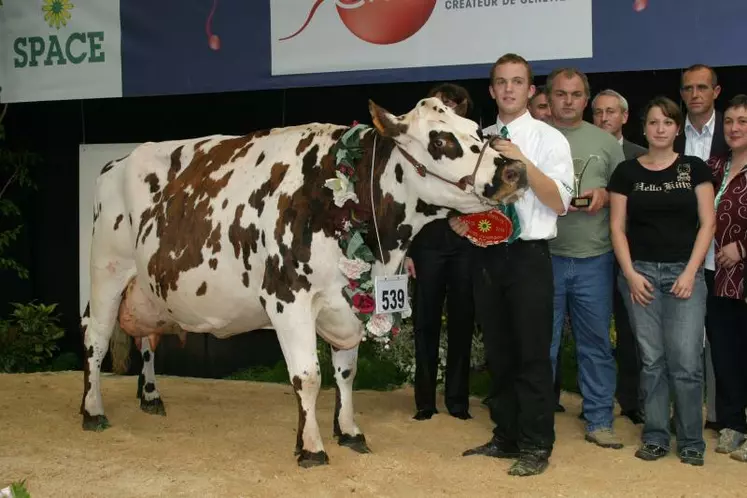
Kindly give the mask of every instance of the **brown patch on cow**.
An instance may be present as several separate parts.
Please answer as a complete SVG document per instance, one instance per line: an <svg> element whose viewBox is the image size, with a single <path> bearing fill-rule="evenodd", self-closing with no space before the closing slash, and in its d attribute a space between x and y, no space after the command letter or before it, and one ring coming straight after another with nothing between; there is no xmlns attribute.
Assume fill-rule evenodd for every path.
<svg viewBox="0 0 747 498"><path fill-rule="evenodd" d="M299 414L296 449L296 455L300 454L303 449L303 432L305 427L307 412L303 408L300 392L302 389L302 381L297 375L292 377L292 384L297 401L299 410Z"/></svg>
<svg viewBox="0 0 747 498"><path fill-rule="evenodd" d="M157 193L160 189L158 176L154 173L150 173L144 178L144 182L148 184L150 193Z"/></svg>
<svg viewBox="0 0 747 498"><path fill-rule="evenodd" d="M266 197L272 195L276 190L284 178L287 171L290 166L287 164L278 162L271 167L270 178L251 194L248 200L249 205L257 210L258 215L261 216L264 206L264 201Z"/></svg>
<svg viewBox="0 0 747 498"><path fill-rule="evenodd" d="M312 142L315 136L315 133L311 133L300 140L296 148L296 155L299 156L307 149Z"/></svg>
<svg viewBox="0 0 747 498"><path fill-rule="evenodd" d="M432 130L429 133L429 139L428 150L431 156L435 160L439 160L445 157L451 160L464 156L464 152L461 145L455 135L450 132ZM439 142L443 145L440 145L436 142Z"/></svg>
<svg viewBox="0 0 747 498"><path fill-rule="evenodd" d="M305 272L308 276L309 275L313 273L313 271L310 266L306 263L304 263L303 268L304 274Z"/></svg>
<svg viewBox="0 0 747 498"><path fill-rule="evenodd" d="M151 232L153 227L152 223L151 225L148 226L143 235L141 240L141 244L144 244L146 239ZM137 244L137 238L136 240L136 246Z"/></svg>
<svg viewBox="0 0 747 498"><path fill-rule="evenodd" d="M418 198L416 205L416 212L421 213L427 216L432 216L436 215L441 208L439 207L425 202Z"/></svg>
<svg viewBox="0 0 747 498"><path fill-rule="evenodd" d="M170 183L172 182L181 169L181 156L184 146L180 146L171 153L170 160L170 167L167 178L167 182Z"/></svg>
<svg viewBox="0 0 747 498"><path fill-rule="evenodd" d="M335 407L333 419L333 435L338 437L343 435L341 429L339 422L339 416L341 409L341 396L339 386L335 383Z"/></svg>
<svg viewBox="0 0 747 498"><path fill-rule="evenodd" d="M257 159L256 164L257 167L265 158L266 157L264 152L265 151L261 152Z"/></svg>
<svg viewBox="0 0 747 498"><path fill-rule="evenodd" d="M228 199L225 199L222 204L222 209L225 209L227 207L228 203Z"/></svg>
<svg viewBox="0 0 747 498"><path fill-rule="evenodd" d="M242 274L242 282L244 286L248 288L249 286L249 275L247 271L244 271Z"/></svg>
<svg viewBox="0 0 747 498"><path fill-rule="evenodd" d="M221 225L219 222L218 225L214 228L205 244L206 248L212 248L212 254L217 254L221 250L220 237L220 231ZM208 214L212 214L212 209L210 209Z"/></svg>
<svg viewBox="0 0 747 498"><path fill-rule="evenodd" d="M236 258L242 257L245 269L250 269L249 262L250 255L257 252L257 243L259 239L259 231L252 222L245 228L241 226L241 219L245 208L245 204L239 204L236 208L233 222L229 227L229 239L234 249L234 253Z"/></svg>
<svg viewBox="0 0 747 498"><path fill-rule="evenodd" d="M266 309L266 301L264 297L262 296L260 296L259 299L260 303L262 306L262 307Z"/></svg>
<svg viewBox="0 0 747 498"><path fill-rule="evenodd" d="M209 261L209 265L211 269L216 270L218 265L218 260L215 258L211 258Z"/></svg>
<svg viewBox="0 0 747 498"><path fill-rule="evenodd" d="M266 231L262 230L261 235L261 243L263 247L266 247L265 236L265 232Z"/></svg>
<svg viewBox="0 0 747 498"><path fill-rule="evenodd" d="M113 227L113 230L118 230L120 224L124 218L123 214L119 214L121 215L118 215L115 221L115 223Z"/></svg>
<svg viewBox="0 0 747 498"><path fill-rule="evenodd" d="M282 313L284 309L284 308L282 303L278 301L276 304L276 309L278 313Z"/></svg>
<svg viewBox="0 0 747 498"><path fill-rule="evenodd" d="M129 214L128 215L129 225L132 226L132 217L131 213Z"/></svg>
<svg viewBox="0 0 747 498"><path fill-rule="evenodd" d="M332 140L336 141L340 139L344 133L350 129L349 127L342 127L344 128L339 128L332 132L330 136Z"/></svg>
<svg viewBox="0 0 747 498"><path fill-rule="evenodd" d="M397 163L395 167L395 178L397 182L401 184L403 181L403 169L401 165L402 164Z"/></svg>
<svg viewBox="0 0 747 498"><path fill-rule="evenodd" d="M346 369L341 372L341 375L343 379L347 379L350 375L351 374L351 370L350 369Z"/></svg>
<svg viewBox="0 0 747 498"><path fill-rule="evenodd" d="M197 290L196 293L197 296L201 296L206 294L207 288L207 284L204 280Z"/></svg>
<svg viewBox="0 0 747 498"><path fill-rule="evenodd" d="M473 145L470 146L470 150L474 153L479 154L481 151L480 147L477 147L479 146L473 144Z"/></svg>
<svg viewBox="0 0 747 498"><path fill-rule="evenodd" d="M156 283L156 294L166 301L169 291L176 290L181 273L199 266L204 262L202 250L206 245L213 248L213 254L220 250L220 226L213 228L211 203L227 185L235 169L227 168L221 177L216 179L211 176L232 161L248 144L253 143L258 134L249 135L216 141L208 151L197 149L188 165L182 171L180 147L171 154L172 164L169 173L169 181L162 190L163 194L160 200L141 214L138 236L146 227L155 225L159 244L148 263L148 273Z"/></svg>

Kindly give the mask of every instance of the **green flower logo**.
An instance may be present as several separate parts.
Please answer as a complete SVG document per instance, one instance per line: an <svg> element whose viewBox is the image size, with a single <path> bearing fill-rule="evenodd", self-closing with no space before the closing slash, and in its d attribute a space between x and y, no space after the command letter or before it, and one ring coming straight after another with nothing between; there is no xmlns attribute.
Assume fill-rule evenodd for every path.
<svg viewBox="0 0 747 498"><path fill-rule="evenodd" d="M42 10L44 13L44 18L50 27L55 27L59 30L61 26L66 26L68 21L71 17L70 10L74 8L74 5L68 0L44 0Z"/></svg>

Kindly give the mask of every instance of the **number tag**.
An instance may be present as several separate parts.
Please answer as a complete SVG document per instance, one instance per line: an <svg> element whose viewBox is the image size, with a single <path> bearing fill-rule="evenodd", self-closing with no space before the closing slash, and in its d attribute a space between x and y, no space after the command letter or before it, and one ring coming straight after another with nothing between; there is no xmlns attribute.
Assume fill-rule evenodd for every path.
<svg viewBox="0 0 747 498"><path fill-rule="evenodd" d="M410 309L407 291L408 276L404 274L386 277L375 276L375 300L376 304L375 309L376 314L382 314L400 312Z"/></svg>

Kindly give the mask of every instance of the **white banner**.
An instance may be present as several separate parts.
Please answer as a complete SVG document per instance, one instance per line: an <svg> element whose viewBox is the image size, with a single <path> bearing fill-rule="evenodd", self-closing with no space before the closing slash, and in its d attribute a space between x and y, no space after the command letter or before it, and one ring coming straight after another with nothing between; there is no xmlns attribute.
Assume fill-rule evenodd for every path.
<svg viewBox="0 0 747 498"><path fill-rule="evenodd" d="M120 4L119 0L1 0L0 12L0 102L14 102L115 97L122 97Z"/></svg>
<svg viewBox="0 0 747 498"><path fill-rule="evenodd" d="M271 0L272 75L362 70L492 63L504 53L514 52L529 60L554 60L592 57L592 0Z"/></svg>
<svg viewBox="0 0 747 498"><path fill-rule="evenodd" d="M90 252L92 236L94 200L96 181L103 167L110 161L119 159L131 153L140 144L132 143L108 144L80 145L79 150L79 271L80 278L79 285L80 312L83 313L90 297Z"/></svg>

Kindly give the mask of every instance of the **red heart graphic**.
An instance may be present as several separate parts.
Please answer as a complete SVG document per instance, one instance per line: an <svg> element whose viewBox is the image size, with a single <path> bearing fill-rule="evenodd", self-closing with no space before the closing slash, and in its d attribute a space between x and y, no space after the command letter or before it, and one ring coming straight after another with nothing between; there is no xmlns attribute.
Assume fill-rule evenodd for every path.
<svg viewBox="0 0 747 498"><path fill-rule="evenodd" d="M436 4L436 0L337 0L336 5L339 16L345 25L355 36L369 43L382 45L398 43L412 36L422 28L431 16ZM299 30L289 36L279 39L283 41L294 37L306 28L318 8L324 0L316 0L309 13L306 20Z"/></svg>

